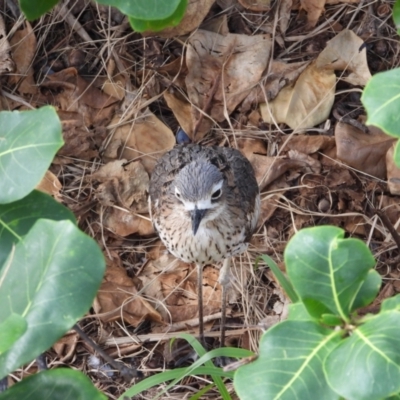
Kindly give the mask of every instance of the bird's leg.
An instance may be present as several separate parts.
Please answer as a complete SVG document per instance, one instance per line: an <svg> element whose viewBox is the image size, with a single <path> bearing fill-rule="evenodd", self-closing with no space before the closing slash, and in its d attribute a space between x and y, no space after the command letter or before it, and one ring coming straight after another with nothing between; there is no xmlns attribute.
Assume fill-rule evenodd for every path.
<svg viewBox="0 0 400 400"><path fill-rule="evenodd" d="M220 347L224 347L225 337L225 332L226 314L227 292L227 287L230 282L230 273L231 257L224 259L223 265L220 271L219 278L219 282L222 287L222 293L221 316L221 324Z"/></svg>
<svg viewBox="0 0 400 400"><path fill-rule="evenodd" d="M197 283L198 303L198 307L199 327L199 338L201 343L205 346L204 330L203 311L203 266L199 264L196 264L197 268L197 273L198 279Z"/></svg>

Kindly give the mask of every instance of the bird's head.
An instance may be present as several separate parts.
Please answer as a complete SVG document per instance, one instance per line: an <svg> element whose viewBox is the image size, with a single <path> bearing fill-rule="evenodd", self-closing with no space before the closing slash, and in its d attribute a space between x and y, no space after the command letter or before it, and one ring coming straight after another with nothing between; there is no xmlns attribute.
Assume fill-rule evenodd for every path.
<svg viewBox="0 0 400 400"><path fill-rule="evenodd" d="M200 159L190 163L180 170L175 179L174 193L178 201L182 203L185 211L189 214L191 218L193 234L196 235L201 222L213 219L223 211L226 185L223 174L215 165L204 159Z"/></svg>

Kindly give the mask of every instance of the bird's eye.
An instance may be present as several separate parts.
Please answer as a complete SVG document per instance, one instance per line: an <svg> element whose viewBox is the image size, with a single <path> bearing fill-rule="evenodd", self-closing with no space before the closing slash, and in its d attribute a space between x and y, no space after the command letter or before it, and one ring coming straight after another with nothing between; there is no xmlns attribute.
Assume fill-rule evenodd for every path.
<svg viewBox="0 0 400 400"><path fill-rule="evenodd" d="M175 196L179 199L181 199L181 195L180 192L176 191L175 192Z"/></svg>
<svg viewBox="0 0 400 400"><path fill-rule="evenodd" d="M214 200L215 200L219 198L220 197L222 193L221 189L216 190L213 194L212 192L211 199Z"/></svg>

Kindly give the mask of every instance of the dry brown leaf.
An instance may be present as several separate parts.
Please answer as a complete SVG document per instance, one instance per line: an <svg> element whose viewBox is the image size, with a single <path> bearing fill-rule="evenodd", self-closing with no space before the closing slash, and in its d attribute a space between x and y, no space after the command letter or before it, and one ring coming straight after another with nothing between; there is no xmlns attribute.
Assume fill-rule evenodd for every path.
<svg viewBox="0 0 400 400"><path fill-rule="evenodd" d="M208 31L199 30L189 39L186 61L189 71L186 79L186 83L189 99L193 103L192 112L192 126L208 120L202 114L201 110L206 114L211 115L211 119L220 122L226 118L248 94L252 87L258 83L267 65L270 54L271 43L269 35L258 35L252 36L231 34L224 36ZM204 136L210 125L197 129L196 140Z"/></svg>
<svg viewBox="0 0 400 400"><path fill-rule="evenodd" d="M114 264L107 266L105 280L102 284L97 294L97 305L95 308L96 313L100 314L99 317L103 322L108 322L122 319L127 323L135 327L144 320L150 320L162 323L162 317L138 291L141 289L141 283L139 279L133 279L129 277L123 267Z"/></svg>
<svg viewBox="0 0 400 400"><path fill-rule="evenodd" d="M47 170L44 177L42 179L36 187L36 189L48 194L52 196L59 202L61 202L61 198L60 191L62 187L62 186L58 178L49 170Z"/></svg>
<svg viewBox="0 0 400 400"><path fill-rule="evenodd" d="M289 141L285 145L285 150L297 150L305 154L313 154L317 152L324 152L330 149L335 146L335 139L331 137L320 135L315 135L311 136L302 134L303 135L293 135Z"/></svg>
<svg viewBox="0 0 400 400"><path fill-rule="evenodd" d="M229 35L228 18L227 14L222 14L206 21L202 24L201 23L200 29L220 34L224 36Z"/></svg>
<svg viewBox="0 0 400 400"><path fill-rule="evenodd" d="M22 94L35 94L39 91L34 79L34 72L32 66L33 61L37 48L37 44L36 37L29 22L25 21L26 28L16 31L10 41L12 57L15 63L16 67L15 75L9 76L9 82L13 85L18 85L18 92Z"/></svg>
<svg viewBox="0 0 400 400"><path fill-rule="evenodd" d="M268 103L264 103L260 105L261 113L264 121L268 123L285 123L294 130L310 128L322 122L327 119L334 101L336 76L333 71L319 68L318 69L313 61L302 73L299 77L294 86L284 87L275 99Z"/></svg>
<svg viewBox="0 0 400 400"><path fill-rule="evenodd" d="M281 0L279 6L279 16L278 16L280 32L283 36L286 32L287 28L289 24L290 19L293 0Z"/></svg>
<svg viewBox="0 0 400 400"><path fill-rule="evenodd" d="M58 106L61 110L80 113L83 117L86 126L97 125L103 125L109 122L115 103L119 100L104 93L79 76L76 68L67 68L57 73L47 76L47 80L41 84L42 90L47 88L47 93L44 94L44 101Z"/></svg>
<svg viewBox="0 0 400 400"><path fill-rule="evenodd" d="M300 75L309 64L309 61L305 61L290 64L278 61L273 61L271 64L271 68L269 72L263 88L259 86L252 89L244 101L241 107L241 111L245 112L249 110L253 104L263 103L274 99L282 88L291 84L297 80Z"/></svg>
<svg viewBox="0 0 400 400"><path fill-rule="evenodd" d="M260 12L269 11L270 7L271 0L238 0L241 5L246 9L248 9L253 11Z"/></svg>
<svg viewBox="0 0 400 400"><path fill-rule="evenodd" d="M301 6L307 13L307 24L308 28L314 28L317 23L319 18L324 11L325 7L326 0L300 0Z"/></svg>
<svg viewBox="0 0 400 400"><path fill-rule="evenodd" d="M388 187L392 195L400 195L400 168L395 164L394 159L394 152L396 145L396 140L392 145L387 152L386 157Z"/></svg>
<svg viewBox="0 0 400 400"><path fill-rule="evenodd" d="M10 44L8 40L7 33L5 28L4 19L0 13L0 75L3 75L5 73L12 73L15 69L15 65L10 54Z"/></svg>
<svg viewBox="0 0 400 400"><path fill-rule="evenodd" d="M174 115L178 122L180 126L190 138L193 136L193 128L191 116L191 107L190 103L185 100L182 96L180 96L179 92L174 92L166 91L164 94L164 98L168 106L174 114Z"/></svg>
<svg viewBox="0 0 400 400"><path fill-rule="evenodd" d="M119 100L123 100L125 96L125 77L122 75L118 75L108 79L103 83L102 89L103 93Z"/></svg>
<svg viewBox="0 0 400 400"><path fill-rule="evenodd" d="M167 28L160 32L155 33L151 32L147 32L143 35L147 36L152 35L156 35L163 38L171 38L188 34L198 28L208 13L215 0L204 0L200 1L196 0L189 0L184 16L181 22L175 27Z"/></svg>
<svg viewBox="0 0 400 400"><path fill-rule="evenodd" d="M316 61L317 68L325 68L335 70L351 71L350 75L340 78L347 82L354 85L365 86L371 76L368 66L366 54L366 47L361 45L365 42L352 31L348 29L345 29L327 43L326 48L321 52Z"/></svg>
<svg viewBox="0 0 400 400"><path fill-rule="evenodd" d="M140 159L147 172L151 173L154 168L157 161L165 152L171 149L175 144L175 138L170 128L158 119L154 114L147 110L133 122L125 123L121 123L121 116L116 115L111 122L110 126L118 126L104 154L108 159L117 158L124 158L128 160Z"/></svg>
<svg viewBox="0 0 400 400"><path fill-rule="evenodd" d="M366 134L357 128L351 125L339 122L336 126L335 131L335 135L337 150L337 158L354 168L376 177L383 179L386 177L386 154L396 139L392 139L383 133L377 130L371 130L371 134Z"/></svg>

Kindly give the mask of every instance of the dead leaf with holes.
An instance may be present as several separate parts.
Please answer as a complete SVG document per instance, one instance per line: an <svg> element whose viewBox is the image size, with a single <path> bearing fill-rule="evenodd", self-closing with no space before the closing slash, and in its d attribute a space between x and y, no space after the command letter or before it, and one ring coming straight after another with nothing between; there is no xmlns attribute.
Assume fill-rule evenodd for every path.
<svg viewBox="0 0 400 400"><path fill-rule="evenodd" d="M167 151L173 148L175 144L175 137L169 127L168 127L150 111L146 110L143 114L137 116L134 121L125 122L121 121L122 117L120 115L116 115L111 122L109 128L116 127L110 142L106 148L104 154L109 159L123 158L129 160L140 160L148 173L151 173L160 157Z"/></svg>
<svg viewBox="0 0 400 400"><path fill-rule="evenodd" d="M370 133L366 134L359 129L349 124L338 122L335 128L335 136L337 151L337 158L354 168L358 170L381 179L386 179L386 155L395 140L391 138L378 129L370 126Z"/></svg>
<svg viewBox="0 0 400 400"><path fill-rule="evenodd" d="M301 74L293 86L284 87L273 101L261 104L260 109L264 121L271 124L285 123L291 128L295 130L310 128L326 120L330 113L334 101L335 91L336 77L333 71L325 68L318 68L314 60Z"/></svg>
<svg viewBox="0 0 400 400"><path fill-rule="evenodd" d="M32 66L33 60L37 50L37 44L36 37L29 22L25 20L25 28L16 31L10 41L12 57L16 67L15 74L9 76L9 84L17 86L17 89L20 94L34 94L38 93L38 88L36 85L34 78L34 72Z"/></svg>
<svg viewBox="0 0 400 400"><path fill-rule="evenodd" d="M12 73L15 69L15 65L10 54L10 44L8 40L7 34L3 18L0 13L0 75L3 75L5 73Z"/></svg>
<svg viewBox="0 0 400 400"><path fill-rule="evenodd" d="M103 223L106 228L119 235L124 237L131 234L136 233L143 235L151 235L154 231L153 226L150 220L148 213L147 193L149 184L149 177L140 161L129 163L124 159L109 162L93 174L88 177L89 180L100 183L96 190L95 195L100 204L106 208L103 212Z"/></svg>
<svg viewBox="0 0 400 400"><path fill-rule="evenodd" d="M162 322L162 317L146 299L141 295L142 286L141 281L137 278L130 278L122 266L113 263L107 266L104 280L98 292L94 306L95 311L103 322L108 322L121 320L135 327L139 325L142 321L147 320Z"/></svg>
<svg viewBox="0 0 400 400"><path fill-rule="evenodd" d="M366 50L363 40L352 31L348 29L345 29L328 42L326 47L319 55L316 62L317 67L335 70L345 71L345 75L340 77L341 79L353 85L361 86L365 86L368 81L371 77L367 61Z"/></svg>
<svg viewBox="0 0 400 400"><path fill-rule="evenodd" d="M230 114L242 101L259 81L266 67L270 57L271 41L269 35L256 35L252 36L235 34L230 34L223 36L213 32L199 30L190 37L187 49L186 62L189 72L186 78L186 85L189 99L192 104L192 129L186 132L193 140L195 131L195 141L199 140L207 133L214 121L221 122L227 118Z"/></svg>

